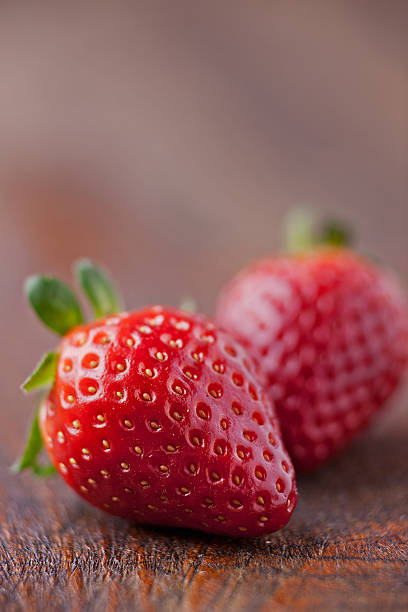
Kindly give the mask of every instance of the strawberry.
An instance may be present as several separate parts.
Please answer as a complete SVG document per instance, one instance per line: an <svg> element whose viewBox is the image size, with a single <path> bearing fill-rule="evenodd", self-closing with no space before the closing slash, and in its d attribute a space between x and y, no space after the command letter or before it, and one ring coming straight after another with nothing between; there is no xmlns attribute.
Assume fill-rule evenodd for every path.
<svg viewBox="0 0 408 612"><path fill-rule="evenodd" d="M284 442L298 470L311 470L317 468L341 449L366 426L376 412L384 406L400 382L408 359L408 329L406 304L401 288L390 273L374 263L341 245L342 233L329 229L335 244L322 246L307 245L306 235L298 234L306 248L295 254L270 257L257 262L240 272L221 293L217 309L217 321L243 344L263 371L265 386L278 411Z"/></svg>
<svg viewBox="0 0 408 612"><path fill-rule="evenodd" d="M266 397L244 349L232 338L203 316L160 306L151 307L141 311L104 316L93 323L83 324L78 306L70 291L58 281L36 277L29 282L28 293L34 307L46 323L63 334L57 353L48 357L29 381L51 382L52 387L41 404L35 430L40 429L44 443L55 467L66 482L88 502L110 513L143 523L194 528L213 533L235 536L256 536L280 529L287 523L296 505L296 490L292 464L282 444L273 405ZM96 308L98 315L114 312L113 291L107 296L108 281L85 283L84 270L96 270L87 262L80 267L80 280L96 306L105 301L105 306ZM44 303L42 294L47 283L52 283L70 304L68 324L54 324L62 318L58 313L51 315L49 286ZM38 444L30 461L21 462L37 469Z"/></svg>

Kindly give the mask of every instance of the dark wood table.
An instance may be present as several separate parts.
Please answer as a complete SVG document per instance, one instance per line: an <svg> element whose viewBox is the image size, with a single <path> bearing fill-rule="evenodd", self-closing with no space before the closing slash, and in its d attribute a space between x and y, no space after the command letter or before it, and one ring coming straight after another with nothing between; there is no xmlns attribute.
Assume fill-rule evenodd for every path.
<svg viewBox="0 0 408 612"><path fill-rule="evenodd" d="M22 298L21 285L26 274L42 271L69 279L71 260L86 254L105 263L117 278L130 308L160 302L176 305L185 294L195 295L201 310L211 314L218 289L247 260L278 248L282 218L291 203L308 202L324 213L341 215L354 226L360 247L392 265L403 278L408 280L408 105L408 4L404 2L290 1L135 3L72 2L59 5L46 0L34 3L3 3L0 9L0 252L1 269L0 540L0 609L10 611L197 610L408 610L408 400L404 391L363 438L316 475L299 478L299 504L291 523L278 534L255 540L228 540L194 533L131 525L84 505L57 477L43 482L26 473L15 478L8 468L20 451L34 404L17 388L42 353L54 346L55 339L36 322Z"/></svg>
<svg viewBox="0 0 408 612"><path fill-rule="evenodd" d="M63 610L238 610L301 609L406 610L408 605L407 579L408 547L407 494L408 430L400 425L392 432L369 436L315 477L299 479L300 502L291 523L278 534L251 540L233 540L188 532L136 526L103 514L78 501L57 478L44 483L25 476L16 480L4 469L2 473L3 501L1 515L1 581L0 604L8 609Z"/></svg>

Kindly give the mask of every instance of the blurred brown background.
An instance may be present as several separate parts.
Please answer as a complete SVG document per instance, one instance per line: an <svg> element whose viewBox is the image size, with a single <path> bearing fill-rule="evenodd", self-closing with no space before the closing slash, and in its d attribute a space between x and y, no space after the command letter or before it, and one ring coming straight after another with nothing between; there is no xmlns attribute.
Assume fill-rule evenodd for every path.
<svg viewBox="0 0 408 612"><path fill-rule="evenodd" d="M218 289L246 261L280 246L280 224L290 205L303 203L352 223L361 247L385 260L408 280L408 5L406 1L249 0L100 2L4 2L0 6L0 230L2 350L2 452L5 466L19 449L33 402L20 396L16 388L44 350L51 348L55 339L35 321L21 295L23 277L34 272L51 273L69 279L72 260L85 254L105 263L117 279L130 308L157 301L176 305L184 294L194 295L201 309L211 314Z"/></svg>
<svg viewBox="0 0 408 612"><path fill-rule="evenodd" d="M2 270L2 305L7 351L4 406L16 403L15 388L44 348L50 347L51 337L33 319L20 293L23 277L32 272L52 273L69 279L71 260L86 254L108 265L122 288L129 308L156 302L176 304L185 293L195 296L202 311L211 312L218 289L245 261L279 247L281 221L288 207L303 202L329 214L337 214L353 225L361 247L387 261L408 279L408 5L407 1L250 1L87 2L2 2L0 8L0 254Z"/></svg>

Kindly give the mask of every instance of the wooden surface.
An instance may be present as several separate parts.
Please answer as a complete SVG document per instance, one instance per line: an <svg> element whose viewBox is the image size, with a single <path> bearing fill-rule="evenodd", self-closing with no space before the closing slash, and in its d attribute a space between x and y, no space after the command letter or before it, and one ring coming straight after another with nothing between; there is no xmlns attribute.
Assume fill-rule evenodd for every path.
<svg viewBox="0 0 408 612"><path fill-rule="evenodd" d="M2 508L0 550L2 560L0 606L10 605L10 609L61 610L238 610L301 609L406 610L408 605L407 588L407 487L406 468L408 464L407 433L407 428L399 433L370 437L317 476L299 481L300 503L289 526L276 535L252 540L229 540L188 532L133 526L95 511L73 497L60 482L51 481L35 485L30 477L21 478L17 483L3 471L3 494L7 499Z"/></svg>
<svg viewBox="0 0 408 612"><path fill-rule="evenodd" d="M408 280L408 38L408 5L404 0L355 2L236 0L114 3L88 0L80 3L1 3L0 8L0 189L1 332L0 477L0 609L49 611L166 610L403 610L408 609L408 398L404 391L365 437L315 476L299 478L299 504L291 523L278 534L258 540L234 541L188 532L155 529L126 524L86 506L57 478L42 483L27 474L13 478L8 467L20 450L34 403L20 394L17 388L43 351L53 348L55 339L34 320L20 293L24 276L41 270L68 279L72 259L85 254L105 262L118 280L130 308L158 301L176 305L184 294L193 294L204 312L211 313L218 289L227 278L249 259L279 247L279 225L286 209L294 203L308 202L323 212L340 214L354 226L362 249L377 254Z"/></svg>

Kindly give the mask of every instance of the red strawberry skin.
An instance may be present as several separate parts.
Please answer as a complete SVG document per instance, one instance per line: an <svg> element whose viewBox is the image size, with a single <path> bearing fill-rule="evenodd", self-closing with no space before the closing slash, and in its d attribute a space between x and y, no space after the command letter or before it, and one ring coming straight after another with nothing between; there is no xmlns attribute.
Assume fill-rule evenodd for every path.
<svg viewBox="0 0 408 612"><path fill-rule="evenodd" d="M87 501L110 513L143 523L188 527L231 536L259 536L282 528L288 521L296 505L296 488L292 463L281 442L279 427L273 405L265 395L242 346L204 317L158 307L153 307L143 311L106 318L92 324L75 328L62 339L55 383L40 412L40 425L44 442L54 463L64 480Z"/></svg>
<svg viewBox="0 0 408 612"><path fill-rule="evenodd" d="M391 275L346 249L312 251L302 256L269 258L256 263L241 272L223 291L218 302L217 321L244 345L264 373L264 382L271 400L275 402L280 420L284 441L297 469L312 470L322 464L349 442L387 401L401 380L407 362L408 340L406 304L401 290Z"/></svg>

